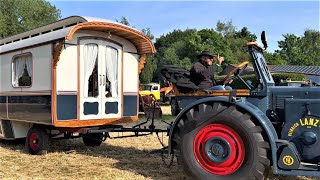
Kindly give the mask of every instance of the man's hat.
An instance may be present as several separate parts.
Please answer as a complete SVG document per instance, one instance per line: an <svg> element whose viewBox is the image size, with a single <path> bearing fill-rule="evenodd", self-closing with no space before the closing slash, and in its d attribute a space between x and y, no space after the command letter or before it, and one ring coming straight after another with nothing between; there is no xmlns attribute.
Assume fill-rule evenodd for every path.
<svg viewBox="0 0 320 180"><path fill-rule="evenodd" d="M209 56L211 58L215 57L214 56L212 52L208 50L205 50L200 53L202 54L197 55L198 60L199 59L203 56Z"/></svg>

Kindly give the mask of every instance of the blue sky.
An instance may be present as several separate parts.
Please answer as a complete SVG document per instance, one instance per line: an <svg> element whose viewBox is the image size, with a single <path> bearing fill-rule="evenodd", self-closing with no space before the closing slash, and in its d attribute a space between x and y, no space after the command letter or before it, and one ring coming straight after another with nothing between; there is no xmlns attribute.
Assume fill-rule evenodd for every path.
<svg viewBox="0 0 320 180"><path fill-rule="evenodd" d="M299 36L303 35L304 29L309 29L320 30L319 11L320 13L319 1L225 1L74 1L58 1L50 0L51 3L61 10L62 18L74 15L92 16L112 20L116 19L120 20L122 16L126 17L129 21L131 25L135 26L137 29L150 28L155 37L157 38L175 29L179 29L194 28L198 29L207 28L215 28L216 24L218 20L225 22L232 20L233 24L239 29L245 26L259 38L262 30L267 32L269 48L270 53L279 47L277 41L283 40L282 34L291 33Z"/></svg>

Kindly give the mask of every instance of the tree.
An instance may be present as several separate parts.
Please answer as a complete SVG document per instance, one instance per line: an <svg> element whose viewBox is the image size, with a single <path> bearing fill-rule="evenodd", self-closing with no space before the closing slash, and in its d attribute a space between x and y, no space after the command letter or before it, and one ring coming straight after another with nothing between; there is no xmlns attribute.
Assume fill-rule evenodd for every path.
<svg viewBox="0 0 320 180"><path fill-rule="evenodd" d="M230 37L234 36L234 35L236 32L236 27L232 24L232 20L229 21L225 23L220 21L221 20L219 20L216 25L216 28L217 32L218 32L225 36L230 36Z"/></svg>
<svg viewBox="0 0 320 180"><path fill-rule="evenodd" d="M144 28L146 29L142 29L141 32L147 36L152 40L154 40L154 36L151 32L150 28Z"/></svg>
<svg viewBox="0 0 320 180"><path fill-rule="evenodd" d="M264 56L267 61L267 64L272 65L286 65L288 64L286 60L277 52L272 53L268 52L266 52L265 51Z"/></svg>
<svg viewBox="0 0 320 180"><path fill-rule="evenodd" d="M235 37L244 39L245 40L249 42L255 42L257 40L257 36L256 35L251 33L248 29L247 27L243 27L239 32L238 30L235 34Z"/></svg>
<svg viewBox="0 0 320 180"><path fill-rule="evenodd" d="M154 63L155 59L154 55L148 55L147 58L146 63L143 70L142 71L139 78L141 83L148 83L152 82L153 75L154 71Z"/></svg>
<svg viewBox="0 0 320 180"><path fill-rule="evenodd" d="M130 24L128 20L123 16L122 16L120 21L116 19L115 21L125 25L128 26L130 26Z"/></svg>
<svg viewBox="0 0 320 180"><path fill-rule="evenodd" d="M152 81L154 72L155 70L155 64L157 61L157 59L153 56L155 55L147 55L146 64L145 62L144 68L143 68L139 77L140 82L143 83L149 83ZM151 39L149 40L153 40L154 39L154 35L151 32L150 28L145 28L140 31ZM120 21L116 19L116 22L118 22L127 26L130 26L134 28L134 26L131 26L129 22L126 17L122 16Z"/></svg>
<svg viewBox="0 0 320 180"><path fill-rule="evenodd" d="M20 33L31 29L37 27L57 21L60 17L60 10L55 7L48 2L44 0L26 0L22 1L18 0L0 0L0 36L5 37Z"/></svg>
<svg viewBox="0 0 320 180"><path fill-rule="evenodd" d="M216 31L224 37L226 45L227 43L229 47L230 48L232 53L229 57L230 58L229 63L238 63L249 59L250 58L247 52L246 42L255 41L257 37L249 31L247 27L243 27L240 31L237 31L236 27L233 25L231 20L225 23L220 21L217 22L216 27Z"/></svg>
<svg viewBox="0 0 320 180"><path fill-rule="evenodd" d="M279 46L280 50L277 51L281 56L286 61L291 65L296 65L315 66L319 66L320 64L320 31L312 30L305 30L304 35L300 37L297 36L293 34L287 34L283 35L284 39L283 41L278 41Z"/></svg>

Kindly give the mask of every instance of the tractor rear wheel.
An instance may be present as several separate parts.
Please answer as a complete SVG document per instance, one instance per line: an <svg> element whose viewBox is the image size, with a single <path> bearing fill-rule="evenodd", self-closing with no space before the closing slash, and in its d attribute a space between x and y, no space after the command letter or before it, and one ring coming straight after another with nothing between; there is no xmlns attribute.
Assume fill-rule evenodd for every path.
<svg viewBox="0 0 320 180"><path fill-rule="evenodd" d="M267 157L267 152L269 145L264 139L262 135L262 128L254 123L253 119L248 113L242 112L234 106L223 105L222 103L215 103L211 104L201 104L189 110L182 118L177 127L177 133L172 137L175 145L175 152L177 156L179 165L182 165L186 172L196 179L263 179L269 166L269 161Z"/></svg>
<svg viewBox="0 0 320 180"><path fill-rule="evenodd" d="M85 145L88 146L94 147L95 146L100 146L103 141L104 141L104 137L105 137L103 133L93 133L91 134L84 134L82 138Z"/></svg>

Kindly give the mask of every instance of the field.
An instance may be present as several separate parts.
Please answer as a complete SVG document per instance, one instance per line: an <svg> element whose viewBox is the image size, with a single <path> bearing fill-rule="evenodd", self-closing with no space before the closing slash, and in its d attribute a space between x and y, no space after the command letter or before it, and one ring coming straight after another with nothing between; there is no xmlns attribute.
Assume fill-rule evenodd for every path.
<svg viewBox="0 0 320 180"><path fill-rule="evenodd" d="M120 179L126 180L131 179L137 180L142 179L185 179L184 173L177 165L175 160L171 168L167 168L163 163L160 156L159 151L161 147L155 135L150 136L119 139L109 139L98 147L88 147L84 146L81 139L61 140L54 140L51 144L50 150L48 154L40 156L33 156L28 154L23 150L24 146L24 140L12 141L0 141L0 179ZM276 176L270 175L267 179L309 179L302 177L298 178L292 177ZM168 113L168 108L164 108L164 113ZM119 133L112 133L113 137ZM164 133L164 138L166 137Z"/></svg>

